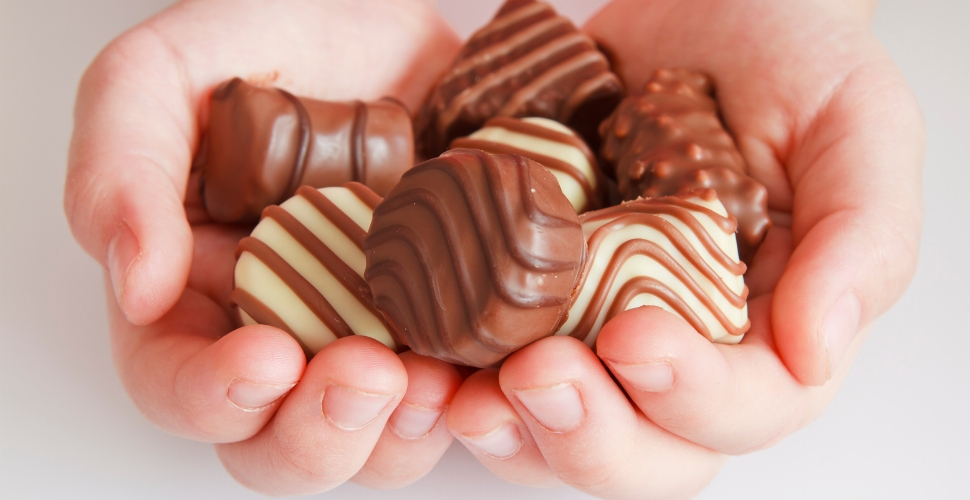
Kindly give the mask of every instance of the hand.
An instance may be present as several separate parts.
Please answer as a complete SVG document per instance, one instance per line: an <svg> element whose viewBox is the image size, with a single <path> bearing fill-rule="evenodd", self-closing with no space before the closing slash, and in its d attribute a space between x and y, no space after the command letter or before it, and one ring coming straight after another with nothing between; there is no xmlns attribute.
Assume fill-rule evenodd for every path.
<svg viewBox="0 0 970 500"><path fill-rule="evenodd" d="M448 414L448 426L496 475L531 486L565 483L594 495L613 498L673 498L695 496L716 473L725 456L765 448L812 421L824 410L843 380L872 323L900 297L915 270L921 220L920 175L924 127L915 100L897 69L867 28L870 3L684 0L616 0L596 15L585 27L613 57L617 71L634 92L660 67L687 67L712 74L724 120L750 165L752 175L767 186L774 225L749 271L751 329L740 346L711 345L681 320L654 307L628 311L606 324L597 340L597 356L571 338L546 338L511 356L499 371L484 371L465 381ZM610 380L613 374L629 398Z"/></svg>
<svg viewBox="0 0 970 500"><path fill-rule="evenodd" d="M391 94L414 109L456 51L460 42L430 6L416 0L342 2L310 0L275 3L227 0L183 1L119 37L98 56L82 79L78 95L64 207L77 241L106 268L112 346L119 375L138 408L159 427L181 436L214 443L227 469L242 483L265 494L312 493L330 488L352 478L365 485L384 488L402 486L426 474L449 445L452 437L438 420L461 381L451 365L410 354L398 356L368 338L346 338L325 348L308 365L298 344L283 332L263 325L232 330L228 302L236 243L249 229L213 224L206 220L188 172L206 119L208 95L219 82L237 75L283 87L295 94L324 99L374 99Z"/></svg>

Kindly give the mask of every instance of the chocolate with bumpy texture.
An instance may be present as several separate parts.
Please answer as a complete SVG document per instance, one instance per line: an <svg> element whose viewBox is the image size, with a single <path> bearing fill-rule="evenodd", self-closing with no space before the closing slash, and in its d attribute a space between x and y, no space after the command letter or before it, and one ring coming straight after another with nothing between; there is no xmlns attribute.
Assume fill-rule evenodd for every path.
<svg viewBox="0 0 970 500"><path fill-rule="evenodd" d="M374 102L329 102L297 97L281 89L259 88L236 78L221 84L212 94L209 122L201 158L201 197L208 213L218 222L255 222L265 207L282 202L292 196L301 184L316 187L338 186L351 181L362 182L380 195L386 194L414 162L413 129L408 111L401 103L389 98Z"/></svg>
<svg viewBox="0 0 970 500"><path fill-rule="evenodd" d="M747 267L739 261L735 236L736 221L728 216L713 190L705 189L667 197L636 200L579 216L588 245L587 259L566 321L557 333L577 337L593 347L602 325L624 310L647 305L658 306L682 318L708 339L720 343L738 343L749 326L746 303L747 291L742 275Z"/></svg>
<svg viewBox="0 0 970 500"><path fill-rule="evenodd" d="M601 174L593 154L585 143L575 132L561 124L548 119L535 117L523 118L497 117L487 121L484 127L469 136L453 140L449 148L473 148L496 154L519 154L537 162L549 169L557 179L565 195L578 214L600 206L603 198Z"/></svg>
<svg viewBox="0 0 970 500"><path fill-rule="evenodd" d="M487 119L497 116L532 116L550 118L570 126L594 146L599 140L595 128L622 99L622 86L617 76L610 71L608 61L588 36L578 31L569 19L559 15L547 4L530 0L508 0L490 23L472 35L457 57L451 69L437 85L419 116L417 127L420 152L427 159L440 154L454 138L467 135L482 127Z"/></svg>
<svg viewBox="0 0 970 500"><path fill-rule="evenodd" d="M683 69L662 69L657 71L641 95L627 97L607 120L600 125L600 134L603 141L602 157L613 166L621 195L627 201L641 196L654 197L674 194L697 188L713 188L729 214L738 219L738 244L742 259L749 261L771 224L767 211L767 192L764 186L747 175L747 166L736 145L719 120L711 80L705 74Z"/></svg>
<svg viewBox="0 0 970 500"><path fill-rule="evenodd" d="M364 244L367 265L365 277L373 293L375 306L383 312L395 337L416 352L460 364L481 367L495 364L514 350L555 332L563 318L582 265L585 246L577 215L561 191L553 174L537 163L518 155L492 155L475 149L455 149L411 169L377 208Z"/></svg>
<svg viewBox="0 0 970 500"><path fill-rule="evenodd" d="M237 307L243 324L267 324L286 331L296 338L310 357L337 338L355 334L373 337L395 350L398 346L391 336L381 314L374 307L369 289L363 278L365 263L362 244L374 210L381 198L360 183L348 183L341 187L329 187L318 190L305 186L299 188L296 195L280 205L267 207L260 222L249 236L239 242L234 279L235 288L229 297Z"/></svg>

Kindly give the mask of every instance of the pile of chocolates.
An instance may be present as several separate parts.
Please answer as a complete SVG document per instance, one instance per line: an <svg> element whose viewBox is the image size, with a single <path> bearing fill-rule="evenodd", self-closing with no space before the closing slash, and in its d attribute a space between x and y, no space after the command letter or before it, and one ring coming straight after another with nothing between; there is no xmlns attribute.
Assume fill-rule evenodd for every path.
<svg viewBox="0 0 970 500"><path fill-rule="evenodd" d="M233 300L242 324L266 323L291 333L311 356L336 338L353 334L370 336L397 350L406 348L455 363L478 367L493 365L524 345L550 335L572 335L593 346L601 326L622 311L646 305L659 306L681 317L712 342L738 343L748 328L743 256L750 259L768 228L766 188L747 175L746 163L719 119L710 77L684 69L660 69L642 91L625 97L622 84L592 40L546 4L532 0L507 0L493 20L470 38L412 123L408 110L392 98L370 103L317 101L232 79L213 91L211 118L200 163L201 195L208 213L219 222L261 221L238 246Z"/></svg>

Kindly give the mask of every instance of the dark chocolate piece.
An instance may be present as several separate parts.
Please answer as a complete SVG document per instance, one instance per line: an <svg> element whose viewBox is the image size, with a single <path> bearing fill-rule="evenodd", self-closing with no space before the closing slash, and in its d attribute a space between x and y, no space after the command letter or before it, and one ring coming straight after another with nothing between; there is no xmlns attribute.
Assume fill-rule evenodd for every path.
<svg viewBox="0 0 970 500"><path fill-rule="evenodd" d="M414 162L412 123L407 108L389 97L376 102L329 102L297 97L281 89L259 88L236 78L219 86L212 94L209 123L201 166L201 196L208 213L218 222L256 222L263 208L289 199L302 184L317 187L339 186L350 181L362 182L380 195L386 194Z"/></svg>
<svg viewBox="0 0 970 500"><path fill-rule="evenodd" d="M518 155L493 155L474 149L455 149L411 169L375 211L364 245L367 266L364 274L373 294L375 306L383 313L397 340L419 353L462 364L481 367L494 364L513 351L536 340L553 334L562 322L581 269L585 246L577 215L549 171L537 163Z"/></svg>
<svg viewBox="0 0 970 500"><path fill-rule="evenodd" d="M610 71L607 60L588 36L578 31L569 19L559 15L547 4L530 0L508 0L490 23L472 35L457 57L452 68L441 80L423 109L418 121L419 147L424 157L433 157L445 150L452 139L469 134L480 128L490 117L501 116L550 118L570 126L595 147L598 142L596 127L622 99L622 86L617 76Z"/></svg>
<svg viewBox="0 0 970 500"><path fill-rule="evenodd" d="M602 157L613 166L621 196L627 201L642 196L653 197L671 195L697 188L713 188L729 214L737 218L739 251L743 260L749 261L771 224L767 211L767 191L763 185L747 175L747 166L731 137L720 122L711 81L705 74L683 69L662 69L647 83L643 94L626 98L614 112L599 128L603 140Z"/></svg>

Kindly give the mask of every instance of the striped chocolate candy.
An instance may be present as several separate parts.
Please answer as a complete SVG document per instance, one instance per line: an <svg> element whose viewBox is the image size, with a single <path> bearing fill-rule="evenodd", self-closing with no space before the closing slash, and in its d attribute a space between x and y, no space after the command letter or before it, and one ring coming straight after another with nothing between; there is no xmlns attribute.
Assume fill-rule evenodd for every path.
<svg viewBox="0 0 970 500"><path fill-rule="evenodd" d="M640 199L579 216L588 248L587 258L577 290L573 297L567 319L556 334L576 336L592 347L603 324L624 310L647 305L658 306L683 318L708 339L720 343L738 343L749 327L746 302L748 292L742 276L746 268L739 260L735 235L737 221L728 215L712 189L653 199Z"/></svg>
<svg viewBox="0 0 970 500"><path fill-rule="evenodd" d="M397 348L379 312L374 308L369 287L363 278L365 262L362 246L374 209L382 199L364 185L353 182L340 187L315 189L305 186L298 188L295 196L278 206L270 206L263 211L262 218L250 236L241 240L237 252L238 259L235 270L235 288L230 297L237 306L243 324L267 324L285 330L300 342L310 357L335 339L354 334L375 338L393 349Z"/></svg>
<svg viewBox="0 0 970 500"><path fill-rule="evenodd" d="M484 127L469 136L452 141L450 148L473 148L496 154L518 154L540 163L553 173L567 198L578 214L599 207L601 199L599 172L594 156L584 141L568 127L547 118L533 117L525 118L497 117L486 122Z"/></svg>
<svg viewBox="0 0 970 500"><path fill-rule="evenodd" d="M424 157L436 156L446 149L451 140L479 129L490 118L497 116L539 116L554 119L575 129L596 149L599 139L596 129L622 99L622 85L593 40L578 30L569 19L556 13L547 3L530 0L507 0L490 23L473 34L458 55L452 66L432 92L416 123L418 144Z"/></svg>

